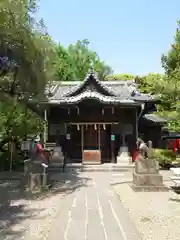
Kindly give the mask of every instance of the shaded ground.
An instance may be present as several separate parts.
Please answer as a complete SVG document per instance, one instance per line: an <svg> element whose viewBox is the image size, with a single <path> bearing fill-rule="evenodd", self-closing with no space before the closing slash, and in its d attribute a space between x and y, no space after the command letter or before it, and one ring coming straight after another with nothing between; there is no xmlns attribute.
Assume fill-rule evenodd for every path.
<svg viewBox="0 0 180 240"><path fill-rule="evenodd" d="M23 234L23 229L20 228L16 229L16 226L20 224L26 220L26 219L33 218L37 217L39 212L41 209L36 210L32 209L29 209L27 203L23 202L24 196L24 192L21 186L21 185L20 181L16 180L11 181L7 181L3 180L5 181L0 181L0 231L0 235L1 239L11 239L20 238L24 233Z"/></svg>
<svg viewBox="0 0 180 240"><path fill-rule="evenodd" d="M64 240L79 239L77 240L85 239L92 240L96 239L125 240L139 240L139 236L133 224L129 219L121 204L110 186L110 182L116 180L119 176L124 179L124 173L100 172L84 172L73 171L64 173L52 173L53 185L52 190L40 195L28 195L22 187L22 182L17 180L9 181L1 181L0 186L0 239L9 240L9 239L18 240L22 239L31 240L45 239L52 240L60 239Z"/></svg>
<svg viewBox="0 0 180 240"><path fill-rule="evenodd" d="M14 239L12 240L19 239L27 235L27 231L29 227L32 222L38 220L38 222L44 219L47 211L47 206L51 207L57 199L65 195L70 194L77 189L82 186L86 183L88 179L79 177L79 173L75 171L73 173L59 174L53 174L53 179L54 181L53 188L49 191L42 194L30 194L24 190L24 188L22 180L4 180L9 178L5 176L5 175L1 177L5 179L0 181L0 239ZM17 175L13 179L18 179ZM62 176L57 179L57 175ZM58 196L55 198L56 194Z"/></svg>
<svg viewBox="0 0 180 240"><path fill-rule="evenodd" d="M121 192L120 201L112 188L123 182L127 185L132 179L132 170L116 172L79 172L75 170L62 173L56 172L52 172L53 186L51 190L42 194L38 194L30 195L25 192L22 186L22 181L16 180L7 181L7 180L0 181L0 239L7 240L19 240L23 239L28 240L39 240L43 239L50 240L79 240L83 239L88 240L139 240L140 237L133 222L131 221L127 212L131 214L134 209L136 215L138 215L142 209L145 210L151 206L153 210L150 209L147 214L142 214L140 221L132 218L135 223L143 224L145 231L151 226L148 214L158 210L159 209L166 213L165 208L166 206L163 195L156 203L157 197L157 193L149 193L144 195L139 198L137 193L130 194L126 187ZM169 207L169 213L174 213L177 207L172 208L173 204L179 204L179 199L173 195L168 195ZM170 173L163 171L165 182L169 182L168 178ZM148 200L153 198L153 204ZM132 204L139 204L138 207ZM168 238L173 240L177 238ZM142 229L137 226L140 231ZM154 207L155 202L157 207ZM163 206L160 202L163 202Z"/></svg>

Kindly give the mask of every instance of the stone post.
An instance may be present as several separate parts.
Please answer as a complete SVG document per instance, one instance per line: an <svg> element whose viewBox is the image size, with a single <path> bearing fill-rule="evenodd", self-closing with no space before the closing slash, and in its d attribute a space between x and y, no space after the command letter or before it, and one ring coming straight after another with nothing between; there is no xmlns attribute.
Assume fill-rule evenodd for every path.
<svg viewBox="0 0 180 240"><path fill-rule="evenodd" d="M126 147L125 139L125 135L123 132L122 137L122 146L120 146L120 147L117 158L117 164L124 166L126 166L130 164L131 162L131 157L129 155L129 151L127 145Z"/></svg>
<svg viewBox="0 0 180 240"><path fill-rule="evenodd" d="M46 148L47 136L47 123L48 125L47 116L47 111L45 108L44 113L44 122L45 120L44 127L44 148Z"/></svg>

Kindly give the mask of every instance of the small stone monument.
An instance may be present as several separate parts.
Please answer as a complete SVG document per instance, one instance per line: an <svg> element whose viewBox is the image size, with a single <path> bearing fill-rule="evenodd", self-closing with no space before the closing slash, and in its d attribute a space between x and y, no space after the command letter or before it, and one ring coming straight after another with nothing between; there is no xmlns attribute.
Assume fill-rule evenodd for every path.
<svg viewBox="0 0 180 240"><path fill-rule="evenodd" d="M29 174L30 174L30 184L29 182L30 187L29 187L31 191L32 192L37 191L35 192L41 191L42 183L42 177L43 169L41 165L41 163L42 163L40 159L38 159L38 156L37 158L32 160L31 171Z"/></svg>
<svg viewBox="0 0 180 240"><path fill-rule="evenodd" d="M163 177L159 172L159 166L157 162L155 161L153 152L152 143L153 142L149 141L148 146L143 142L140 143L139 150L139 154L138 158L135 163L135 167L133 175L133 181L132 188L136 191L167 191L168 189L163 183Z"/></svg>
<svg viewBox="0 0 180 240"><path fill-rule="evenodd" d="M39 153L38 153L32 149L31 156L31 158L27 160L24 161L24 174L27 180L28 189L32 192L40 192L44 188L47 186L47 167L48 169L47 161L46 157L43 151Z"/></svg>
<svg viewBox="0 0 180 240"><path fill-rule="evenodd" d="M30 188L30 175L32 167L32 162L30 158L29 159L25 159L24 162L24 180L23 182L25 189L28 188Z"/></svg>
<svg viewBox="0 0 180 240"><path fill-rule="evenodd" d="M124 166L128 165L132 163L131 157L129 155L128 147L124 145L125 146L121 146L118 152L117 160L117 164L120 165Z"/></svg>
<svg viewBox="0 0 180 240"><path fill-rule="evenodd" d="M132 160L129 154L128 146L126 144L125 138L125 134L123 131L122 136L122 146L120 146L118 153L117 160L117 164L122 166L126 166L132 163Z"/></svg>

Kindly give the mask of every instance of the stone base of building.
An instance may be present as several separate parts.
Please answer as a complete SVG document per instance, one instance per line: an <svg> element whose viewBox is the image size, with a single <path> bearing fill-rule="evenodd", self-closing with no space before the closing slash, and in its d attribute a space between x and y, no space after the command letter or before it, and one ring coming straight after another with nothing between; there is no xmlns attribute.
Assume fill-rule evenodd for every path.
<svg viewBox="0 0 180 240"><path fill-rule="evenodd" d="M101 161L85 161L83 160L82 164L85 165L101 165Z"/></svg>

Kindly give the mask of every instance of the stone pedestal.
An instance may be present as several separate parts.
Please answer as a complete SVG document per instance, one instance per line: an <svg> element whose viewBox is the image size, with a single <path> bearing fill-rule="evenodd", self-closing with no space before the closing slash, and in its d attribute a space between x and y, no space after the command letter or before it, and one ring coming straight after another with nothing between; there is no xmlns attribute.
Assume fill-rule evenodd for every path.
<svg viewBox="0 0 180 240"><path fill-rule="evenodd" d="M133 173L133 183L138 186L159 186L163 185L163 179L162 175L158 174L154 174L150 173L142 174Z"/></svg>
<svg viewBox="0 0 180 240"><path fill-rule="evenodd" d="M55 147L54 147L52 156L49 163L50 167L62 167L64 162L64 158L62 150L63 149L59 146Z"/></svg>
<svg viewBox="0 0 180 240"><path fill-rule="evenodd" d="M48 181L48 174L47 173L43 173L42 176L42 186L44 189L47 185L48 183L47 179Z"/></svg>
<svg viewBox="0 0 180 240"><path fill-rule="evenodd" d="M159 174L159 168L157 163L152 159L145 159L141 161L139 160L138 159L135 163L135 169L133 175L133 182L132 186L135 191L167 191L169 190L168 187L164 186L163 182L163 178L162 175Z"/></svg>
<svg viewBox="0 0 180 240"><path fill-rule="evenodd" d="M41 190L47 186L47 173L32 173L34 174L29 174L29 188L31 192L41 192Z"/></svg>
<svg viewBox="0 0 180 240"><path fill-rule="evenodd" d="M41 191L41 186L42 188L41 183L41 174L39 173L33 173L29 175L30 179L29 178L30 190L32 192Z"/></svg>
<svg viewBox="0 0 180 240"><path fill-rule="evenodd" d="M120 165L128 165L132 163L131 157L129 156L128 147L126 146L121 146L118 153L117 160L117 164Z"/></svg>

